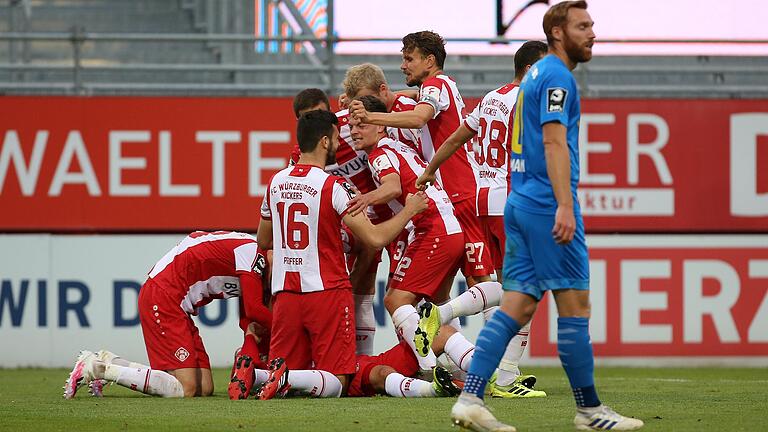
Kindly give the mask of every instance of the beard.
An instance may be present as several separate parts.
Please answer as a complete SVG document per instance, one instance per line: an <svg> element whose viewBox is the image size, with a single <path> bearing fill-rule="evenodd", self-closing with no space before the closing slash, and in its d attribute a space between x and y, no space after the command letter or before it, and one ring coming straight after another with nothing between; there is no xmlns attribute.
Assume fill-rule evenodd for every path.
<svg viewBox="0 0 768 432"><path fill-rule="evenodd" d="M335 148L331 148L328 152L326 158L326 166L331 165L336 163L336 150Z"/></svg>
<svg viewBox="0 0 768 432"><path fill-rule="evenodd" d="M426 70L419 75L420 76L412 75L410 80L406 79L406 85L410 87L419 86L422 84L424 80L429 74Z"/></svg>
<svg viewBox="0 0 768 432"><path fill-rule="evenodd" d="M592 57L592 52L590 48L586 46L580 45L575 44L572 40L568 35L568 33L564 31L563 47L569 59L575 63L584 63L590 61Z"/></svg>

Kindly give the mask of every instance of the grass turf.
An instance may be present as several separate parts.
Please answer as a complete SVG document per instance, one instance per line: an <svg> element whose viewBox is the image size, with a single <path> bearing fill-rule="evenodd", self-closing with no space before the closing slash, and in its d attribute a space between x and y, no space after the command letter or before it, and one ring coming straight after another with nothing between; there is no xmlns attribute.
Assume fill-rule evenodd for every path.
<svg viewBox="0 0 768 432"><path fill-rule="evenodd" d="M61 387L69 371L58 369L7 369L0 372L0 431L46 430L76 431L145 430L213 431L230 430L288 431L398 431L421 432L450 430L449 411L455 399L403 399L383 397L348 399L298 399L229 401L226 396L227 370L214 370L215 397L178 400L147 397L115 385L106 388L104 399L92 398L83 387L74 400L63 401ZM644 419L648 431L766 430L768 426L768 371L763 369L701 368L681 369L599 368L596 373L600 398L621 413ZM573 402L565 375L560 368L531 368L525 370L538 376L537 388L548 392L549 397L542 399L488 399L489 404L499 419L514 425L521 431L572 431Z"/></svg>

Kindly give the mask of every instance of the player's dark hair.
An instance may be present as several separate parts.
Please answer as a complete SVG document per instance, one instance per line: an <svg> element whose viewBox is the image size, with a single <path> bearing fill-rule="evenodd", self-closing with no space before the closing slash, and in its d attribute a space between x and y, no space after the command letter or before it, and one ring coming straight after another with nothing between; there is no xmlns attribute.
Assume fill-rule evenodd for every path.
<svg viewBox="0 0 768 432"><path fill-rule="evenodd" d="M386 105L378 98L372 95L368 95L355 99L362 102L365 109L369 112L377 112L386 113L387 111Z"/></svg>
<svg viewBox="0 0 768 432"><path fill-rule="evenodd" d="M297 139L301 153L309 153L314 151L322 137L326 135L329 139L333 139L333 131L338 123L338 119L334 113L324 110L313 110L302 115L299 119L297 126Z"/></svg>
<svg viewBox="0 0 768 432"><path fill-rule="evenodd" d="M411 33L402 38L403 48L400 50L404 53L408 53L417 48L424 57L431 55L435 57L436 64L442 70L446 56L444 39L437 33L430 31L421 31L419 32Z"/></svg>
<svg viewBox="0 0 768 432"><path fill-rule="evenodd" d="M587 9L587 2L583 0L576 1L564 1L553 6L546 12L543 18L543 29L547 39L547 43L552 47L554 44L554 39L552 35L552 27L563 27L567 22L568 11L572 8Z"/></svg>
<svg viewBox="0 0 768 432"><path fill-rule="evenodd" d="M330 108L329 100L326 94L323 90L316 88L307 88L298 93L293 100L293 109L296 119L300 117L299 112L314 107L321 103L325 103L326 106Z"/></svg>
<svg viewBox="0 0 768 432"><path fill-rule="evenodd" d="M517 50L514 56L515 78L522 78L525 72L525 67L532 65L540 59L547 53L548 47L544 42L538 41L527 41Z"/></svg>

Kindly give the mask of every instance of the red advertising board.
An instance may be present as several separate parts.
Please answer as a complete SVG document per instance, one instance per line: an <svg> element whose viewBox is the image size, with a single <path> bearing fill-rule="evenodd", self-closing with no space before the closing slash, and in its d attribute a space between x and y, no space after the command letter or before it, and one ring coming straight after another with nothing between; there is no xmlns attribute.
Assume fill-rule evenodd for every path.
<svg viewBox="0 0 768 432"><path fill-rule="evenodd" d="M752 235L728 236L595 236L589 237L592 316L590 328L595 355L601 357L683 357L687 356L726 357L768 357L768 237ZM556 313L551 297L540 304L532 324L530 351L532 357L557 357Z"/></svg>
<svg viewBox="0 0 768 432"><path fill-rule="evenodd" d="M289 98L1 97L0 110L0 231L187 231L193 229L234 229L252 231L258 226L258 211L265 184L273 173L286 165L295 127ZM768 232L768 100L584 100L581 127L581 175L580 198L589 232ZM467 100L469 108L478 101Z"/></svg>

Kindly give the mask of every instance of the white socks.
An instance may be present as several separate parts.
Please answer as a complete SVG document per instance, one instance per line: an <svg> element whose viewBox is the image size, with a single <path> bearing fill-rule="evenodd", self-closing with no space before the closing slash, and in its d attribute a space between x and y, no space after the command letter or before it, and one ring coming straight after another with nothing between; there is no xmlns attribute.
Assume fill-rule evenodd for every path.
<svg viewBox="0 0 768 432"><path fill-rule="evenodd" d="M442 323L440 324L446 324L453 319L458 317L474 315L481 312L490 307L499 305L503 291L501 283L488 281L476 284L460 295L451 299L448 303L438 306Z"/></svg>
<svg viewBox="0 0 768 432"><path fill-rule="evenodd" d="M376 327L376 323L373 305L374 295L360 295L354 294L356 332L356 353L359 355L373 355L373 346Z"/></svg>
<svg viewBox="0 0 768 432"><path fill-rule="evenodd" d="M412 349L422 370L428 370L436 366L436 358L434 353L431 349L426 357L421 357L418 353L414 341L415 332L418 327L419 319L418 313L413 305L408 304L399 307L392 315L393 325L400 335Z"/></svg>
<svg viewBox="0 0 768 432"><path fill-rule="evenodd" d="M475 346L464 337L461 333L457 332L450 336L445 345L444 350L446 355L463 371L468 371L474 352Z"/></svg>
<svg viewBox="0 0 768 432"><path fill-rule="evenodd" d="M421 397L435 397L436 394L431 383L419 379L406 377L399 373L395 372L387 375L385 382L385 390L388 395L394 397L404 397L408 398Z"/></svg>
<svg viewBox="0 0 768 432"><path fill-rule="evenodd" d="M501 360L498 369L497 384L504 386L510 385L520 374L518 366L528 343L530 328L530 322L522 327L516 336L511 339Z"/></svg>
<svg viewBox="0 0 768 432"><path fill-rule="evenodd" d="M145 394L164 397L184 397L184 392L182 384L173 376L166 372L145 367L139 368L126 367L115 363L108 363L105 368L104 379L114 382L122 386Z"/></svg>
<svg viewBox="0 0 768 432"><path fill-rule="evenodd" d="M268 380L269 376L269 372L268 370L258 369L254 369L254 382L253 384L254 386L263 384L264 383Z"/></svg>
<svg viewBox="0 0 768 432"><path fill-rule="evenodd" d="M297 392L305 396L328 398L335 398L340 397L342 390L342 385L340 381L336 376L329 372L321 370L288 370L288 383L292 392ZM254 374L254 385L260 385L267 381L269 374L268 370L255 369Z"/></svg>
<svg viewBox="0 0 768 432"><path fill-rule="evenodd" d="M108 363L130 368L143 369L149 369L150 367L146 365L139 363L134 362L124 359L120 357L113 357Z"/></svg>

